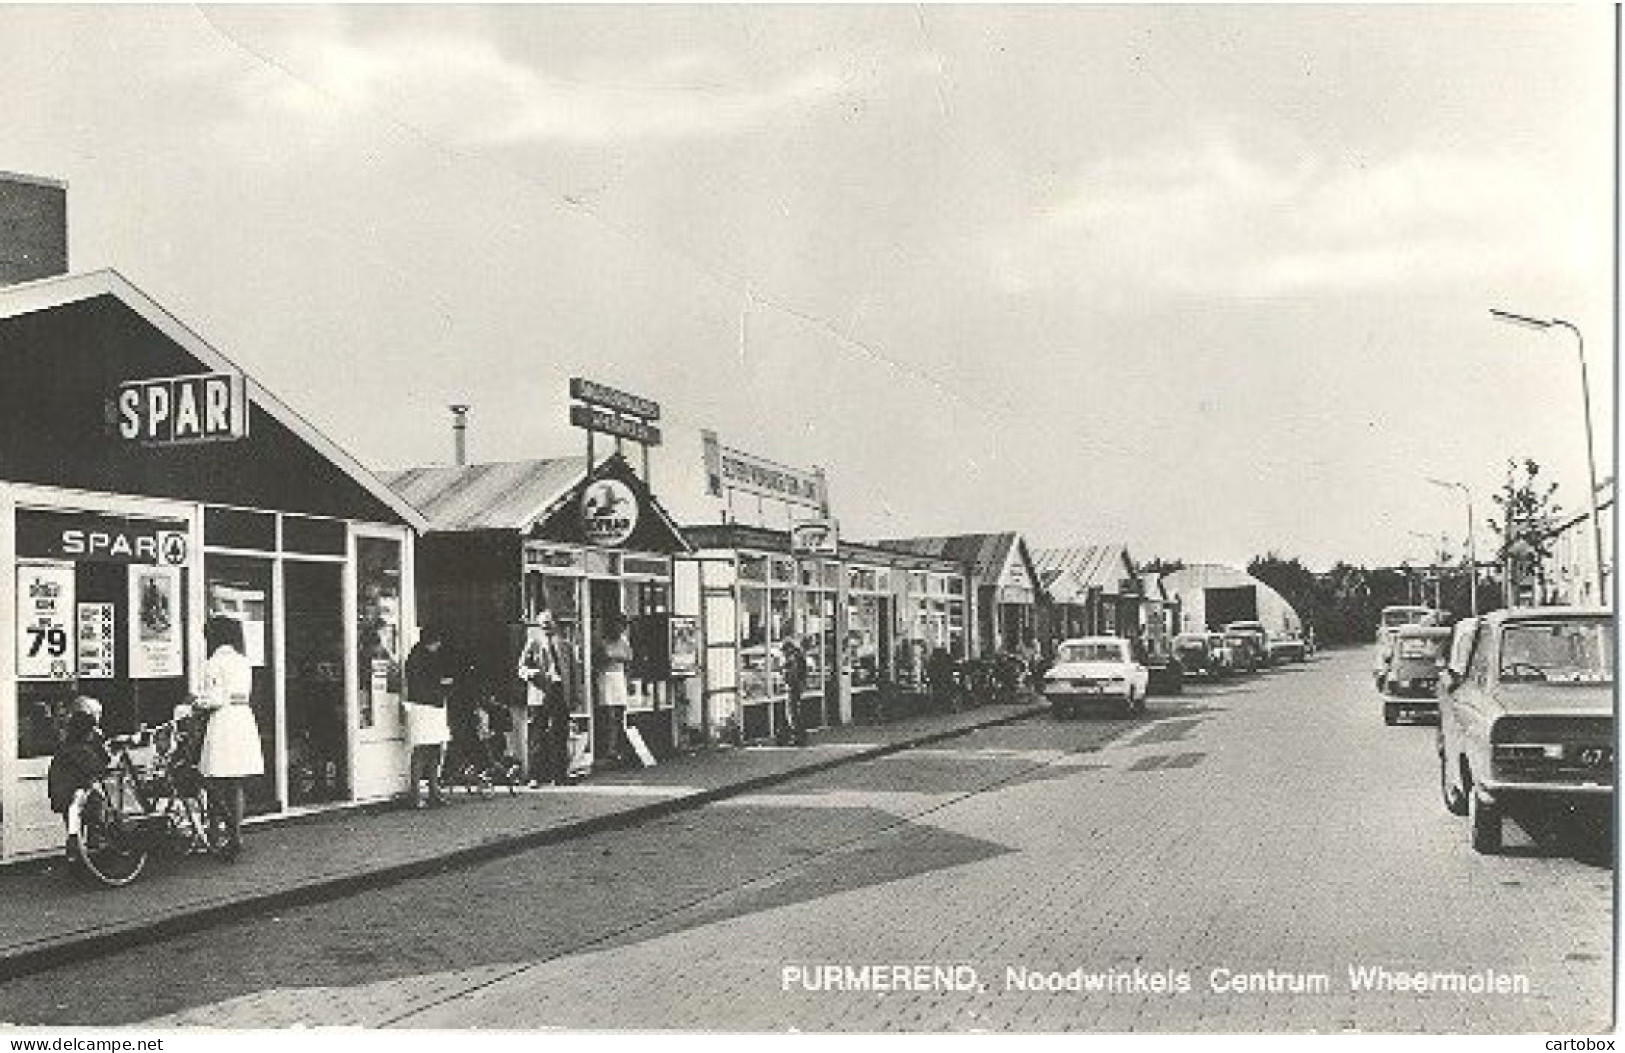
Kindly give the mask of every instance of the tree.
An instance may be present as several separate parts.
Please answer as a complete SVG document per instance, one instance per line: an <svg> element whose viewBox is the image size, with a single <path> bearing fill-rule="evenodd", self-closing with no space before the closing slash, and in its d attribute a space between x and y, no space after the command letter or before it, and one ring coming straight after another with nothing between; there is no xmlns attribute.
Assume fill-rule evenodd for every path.
<svg viewBox="0 0 1625 1053"><path fill-rule="evenodd" d="M1490 529L1498 537L1497 560L1508 569L1507 587L1509 603L1517 597L1522 584L1533 578L1536 602L1547 602L1550 598L1550 588L1546 573L1546 564L1555 542L1557 519L1562 509L1555 499L1557 484L1540 479L1540 466L1532 459L1526 458L1521 461L1509 458L1506 479L1501 490L1491 498L1499 510L1499 517L1490 519Z"/></svg>

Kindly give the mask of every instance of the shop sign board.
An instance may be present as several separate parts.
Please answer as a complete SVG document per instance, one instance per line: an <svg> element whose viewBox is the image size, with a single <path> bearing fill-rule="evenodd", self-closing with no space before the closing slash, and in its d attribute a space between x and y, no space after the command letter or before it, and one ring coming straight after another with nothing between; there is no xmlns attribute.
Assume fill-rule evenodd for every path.
<svg viewBox="0 0 1625 1053"><path fill-rule="evenodd" d="M183 524L129 519L90 513L21 509L16 513L16 536L17 554L22 557L57 559L70 561L181 566L187 563L189 555L188 537Z"/></svg>
<svg viewBox="0 0 1625 1053"><path fill-rule="evenodd" d="M116 654L115 645L116 611L114 603L94 602L82 602L77 605L77 654L78 676L82 679L113 679L116 675Z"/></svg>
<svg viewBox="0 0 1625 1053"><path fill-rule="evenodd" d="M527 568L532 568L579 573L585 569L582 553L577 550L555 548L533 541L526 541L524 547L524 561Z"/></svg>
<svg viewBox="0 0 1625 1053"><path fill-rule="evenodd" d="M659 403L582 378L570 378L570 397L579 401L605 407L618 413L648 420L658 420L661 412Z"/></svg>
<svg viewBox="0 0 1625 1053"><path fill-rule="evenodd" d="M180 595L180 571L172 566L133 567L129 575L130 649L128 668L133 679L159 679L184 676Z"/></svg>
<svg viewBox="0 0 1625 1053"><path fill-rule="evenodd" d="M757 495L823 511L828 507L827 488L823 473L817 470L808 471L788 466L720 444L714 432L704 430L702 434L708 491L712 496L721 497L729 490Z"/></svg>
<svg viewBox="0 0 1625 1053"><path fill-rule="evenodd" d="M572 425L594 432L612 435L631 440L646 446L660 446L662 439L660 429L639 420L625 418L597 407L577 404L570 407L570 418Z"/></svg>
<svg viewBox="0 0 1625 1053"><path fill-rule="evenodd" d="M213 373L139 380L121 383L115 398L116 422L119 435L125 440L150 445L166 445L235 440L247 435L248 412L244 379L240 374Z"/></svg>
<svg viewBox="0 0 1625 1053"><path fill-rule="evenodd" d="M17 568L16 623L16 662L18 679L32 681L59 681L74 679L77 669L72 635L75 592L75 571L72 566L52 565L22 565Z"/></svg>
<svg viewBox="0 0 1625 1053"><path fill-rule="evenodd" d="M637 496L630 486L618 479L604 478L591 483L583 490L581 500L583 530L587 543L607 547L616 547L625 543L636 529L639 519L639 504Z"/></svg>
<svg viewBox="0 0 1625 1053"><path fill-rule="evenodd" d="M799 555L815 555L834 556L838 554L839 537L837 524L832 520L817 520L793 524L790 529L790 543L792 552Z"/></svg>

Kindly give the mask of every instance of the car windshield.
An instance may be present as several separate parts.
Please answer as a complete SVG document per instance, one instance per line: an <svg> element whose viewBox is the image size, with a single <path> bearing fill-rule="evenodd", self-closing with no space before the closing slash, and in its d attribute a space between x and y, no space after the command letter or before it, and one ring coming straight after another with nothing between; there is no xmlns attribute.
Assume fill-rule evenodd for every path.
<svg viewBox="0 0 1625 1053"><path fill-rule="evenodd" d="M1118 642L1087 642L1079 643L1063 644L1059 650L1058 662L1115 662L1123 660L1123 646Z"/></svg>
<svg viewBox="0 0 1625 1053"><path fill-rule="evenodd" d="M1417 624L1422 622L1434 613L1431 609L1418 607L1386 608L1381 612L1381 625L1385 628L1391 628L1411 624Z"/></svg>
<svg viewBox="0 0 1625 1053"><path fill-rule="evenodd" d="M1430 637L1402 637L1399 641L1400 655L1405 658L1436 658L1440 652L1442 647L1442 640Z"/></svg>
<svg viewBox="0 0 1625 1053"><path fill-rule="evenodd" d="M1524 622L1504 626L1501 638L1499 676L1502 681L1603 684L1612 682L1615 647L1613 624L1605 621L1564 620L1553 622Z"/></svg>

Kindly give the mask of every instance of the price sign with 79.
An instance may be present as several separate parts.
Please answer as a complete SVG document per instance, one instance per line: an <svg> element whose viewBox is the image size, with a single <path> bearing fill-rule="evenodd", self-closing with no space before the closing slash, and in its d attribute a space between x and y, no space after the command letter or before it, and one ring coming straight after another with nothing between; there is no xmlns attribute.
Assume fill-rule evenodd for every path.
<svg viewBox="0 0 1625 1053"><path fill-rule="evenodd" d="M20 680L67 680L75 677L77 664L73 648L72 623L74 583L72 567L21 567L18 580L17 671Z"/></svg>

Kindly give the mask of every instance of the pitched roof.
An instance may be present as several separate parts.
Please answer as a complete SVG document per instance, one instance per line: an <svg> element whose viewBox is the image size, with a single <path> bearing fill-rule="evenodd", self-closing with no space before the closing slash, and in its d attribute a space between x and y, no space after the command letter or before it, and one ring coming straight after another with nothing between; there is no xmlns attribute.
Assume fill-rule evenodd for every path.
<svg viewBox="0 0 1625 1053"><path fill-rule="evenodd" d="M380 473L381 477L405 500L422 512L432 531L475 530L526 530L582 480L588 468L585 456L454 466L426 466Z"/></svg>
<svg viewBox="0 0 1625 1053"><path fill-rule="evenodd" d="M955 561L972 567L979 584L997 584L1013 547L1025 548L1018 534L1011 532L987 534L973 534L881 540L866 543L873 546L916 555Z"/></svg>
<svg viewBox="0 0 1625 1053"><path fill-rule="evenodd" d="M1124 544L1106 544L1102 545L1083 545L1032 550L1032 557L1046 587L1057 602L1073 602L1073 598L1083 596L1091 589L1099 589L1103 594L1116 595L1122 591L1121 584L1126 575L1133 576L1132 562Z"/></svg>
<svg viewBox="0 0 1625 1053"><path fill-rule="evenodd" d="M103 269L41 279L0 288L0 318L18 317L102 296L114 297L212 371L242 375L248 399L417 530L422 530L426 524L420 512L298 413L278 399L241 368L114 269Z"/></svg>

